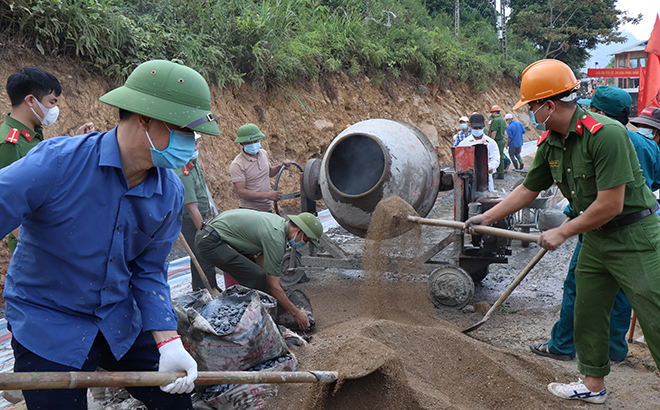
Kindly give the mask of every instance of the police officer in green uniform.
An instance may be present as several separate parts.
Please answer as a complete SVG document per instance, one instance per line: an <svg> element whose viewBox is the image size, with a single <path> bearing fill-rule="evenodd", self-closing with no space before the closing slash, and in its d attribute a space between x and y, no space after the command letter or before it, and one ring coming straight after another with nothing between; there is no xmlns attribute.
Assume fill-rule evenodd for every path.
<svg viewBox="0 0 660 410"><path fill-rule="evenodd" d="M201 137L200 133L195 133L196 147L192 158L184 167L173 170L181 180L184 186L184 203L182 225L181 231L185 239L193 251L209 282L212 287L217 287L216 275L214 266L201 259L197 253L194 243L196 231L200 228L210 209L209 201L206 189L206 183L204 174L197 159ZM200 277L195 264L191 263L192 289L195 291L206 287Z"/></svg>
<svg viewBox="0 0 660 410"><path fill-rule="evenodd" d="M504 150L506 143L506 131L507 125L501 114L501 108L497 105L491 106L491 114L493 119L490 125L489 134L490 138L494 140L497 143L500 155L500 164L493 176L494 179L504 179L504 172L506 165Z"/></svg>
<svg viewBox="0 0 660 410"><path fill-rule="evenodd" d="M26 67L8 77L6 88L12 105L12 112L6 115L5 121L0 127L0 168L3 168L26 155L34 147L43 140L43 125L50 125L57 119L58 113L57 100L61 92L61 85L55 76L42 68L34 67ZM8 245L12 255L16 247L19 228L8 235Z"/></svg>
<svg viewBox="0 0 660 410"><path fill-rule="evenodd" d="M556 183L565 197L569 200L577 217L560 227L542 233L539 245L553 251L569 237L583 233L583 242L575 273L577 292L576 300L574 341L578 357L578 370L586 376L585 380L567 384L550 383L547 388L556 396L566 399L578 399L593 403L603 403L607 396L603 377L610 372L609 351L610 312L619 288L623 289L637 315L653 358L660 366L660 322L656 319L660 308L660 220L655 212L658 208L655 198L644 181L635 150L626 130L618 121L577 107L575 90L579 83L568 66L558 60L541 60L529 66L522 74L521 97L514 110L528 104L531 116L548 130L539 138L536 156L525 181L497 206L465 222L466 232L472 232L471 225L492 223L528 205L540 191Z"/></svg>
<svg viewBox="0 0 660 410"><path fill-rule="evenodd" d="M43 140L43 127L53 124L59 115L58 98L62 91L61 84L55 76L42 68L28 66L11 75L7 80L6 89L12 105L12 112L6 115L5 121L0 127L0 169L5 167L23 157L33 148ZM8 235L8 243L11 254L16 247L19 228ZM79 133L92 132L94 128L92 123L87 123L79 128Z"/></svg>
<svg viewBox="0 0 660 410"><path fill-rule="evenodd" d="M195 245L201 257L229 274L241 285L269 293L276 298L280 306L290 312L301 329L305 330L310 328L309 313L296 307L286 295L280 284L281 266L287 243L294 248L299 248L311 241L316 247L323 232L323 227L317 216L305 212L298 215L289 215L289 221L277 215L249 209L235 209L223 212L206 222L196 234Z"/></svg>

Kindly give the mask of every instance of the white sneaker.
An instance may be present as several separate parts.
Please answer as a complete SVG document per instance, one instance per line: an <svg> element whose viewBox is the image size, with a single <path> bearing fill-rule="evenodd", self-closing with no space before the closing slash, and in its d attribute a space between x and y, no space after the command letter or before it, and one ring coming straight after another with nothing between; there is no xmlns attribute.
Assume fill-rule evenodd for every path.
<svg viewBox="0 0 660 410"><path fill-rule="evenodd" d="M565 399L577 399L592 403L599 404L604 403L607 397L607 392L605 388L601 391L596 393L589 390L583 383L581 378L576 382L567 384L557 383L550 383L548 386L548 390L556 396Z"/></svg>

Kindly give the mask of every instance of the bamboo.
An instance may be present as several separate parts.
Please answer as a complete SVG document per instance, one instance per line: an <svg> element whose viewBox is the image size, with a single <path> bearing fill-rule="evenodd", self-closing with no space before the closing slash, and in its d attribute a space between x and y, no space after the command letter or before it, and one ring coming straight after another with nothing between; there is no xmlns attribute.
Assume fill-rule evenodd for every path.
<svg viewBox="0 0 660 410"><path fill-rule="evenodd" d="M99 387L130 387L163 386L173 382L178 378L186 376L184 371L178 372L52 372L0 373L0 390L68 389ZM200 385L235 384L266 383L330 383L338 380L338 373L330 371L264 372L255 372L236 371L232 372L199 372L195 384Z"/></svg>

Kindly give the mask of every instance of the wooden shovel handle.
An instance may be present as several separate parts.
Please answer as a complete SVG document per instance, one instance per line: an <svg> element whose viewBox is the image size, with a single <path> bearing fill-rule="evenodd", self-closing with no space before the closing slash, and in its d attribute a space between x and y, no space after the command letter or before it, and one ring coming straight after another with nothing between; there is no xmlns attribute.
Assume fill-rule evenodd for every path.
<svg viewBox="0 0 660 410"><path fill-rule="evenodd" d="M180 377L184 377L187 373L182 372L37 372L15 373L0 373L0 390L66 389L100 387L129 387L162 386L169 384ZM199 372L195 384L200 385L235 384L264 383L329 383L338 380L338 373L330 371L267 372L255 372L236 371L232 372Z"/></svg>
<svg viewBox="0 0 660 410"><path fill-rule="evenodd" d="M183 245L190 258L191 262L196 268L199 277L202 281L204 285L209 292L213 297L219 297L221 294L218 289L211 286L209 281L205 274L205 273L198 261L189 245L184 237L182 232L179 233L179 239Z"/></svg>
<svg viewBox="0 0 660 410"><path fill-rule="evenodd" d="M538 243L540 238L539 235L528 234L495 227L479 225L473 225L472 227L475 232L483 234L491 234L497 236L524 241L525 242L531 242ZM463 230L464 226L463 222L447 220L431 219L424 218L408 215L407 220L411 222L426 225L440 226L445 227L459 229Z"/></svg>

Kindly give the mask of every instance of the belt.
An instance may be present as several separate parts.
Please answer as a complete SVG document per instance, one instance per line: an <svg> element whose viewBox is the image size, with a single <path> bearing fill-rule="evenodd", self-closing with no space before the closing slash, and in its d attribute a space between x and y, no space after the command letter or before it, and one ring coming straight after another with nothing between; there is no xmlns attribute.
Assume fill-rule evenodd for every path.
<svg viewBox="0 0 660 410"><path fill-rule="evenodd" d="M217 239L221 239L220 235L218 233L215 229L210 226L203 224L201 229L205 230L206 231L211 235L217 238ZM204 236L208 236L208 234Z"/></svg>
<svg viewBox="0 0 660 410"><path fill-rule="evenodd" d="M606 230L610 229L624 226L629 225L650 215L654 213L660 209L660 205L657 203L651 210L647 209L630 214L615 220L610 221L603 225L596 229L598 230Z"/></svg>

